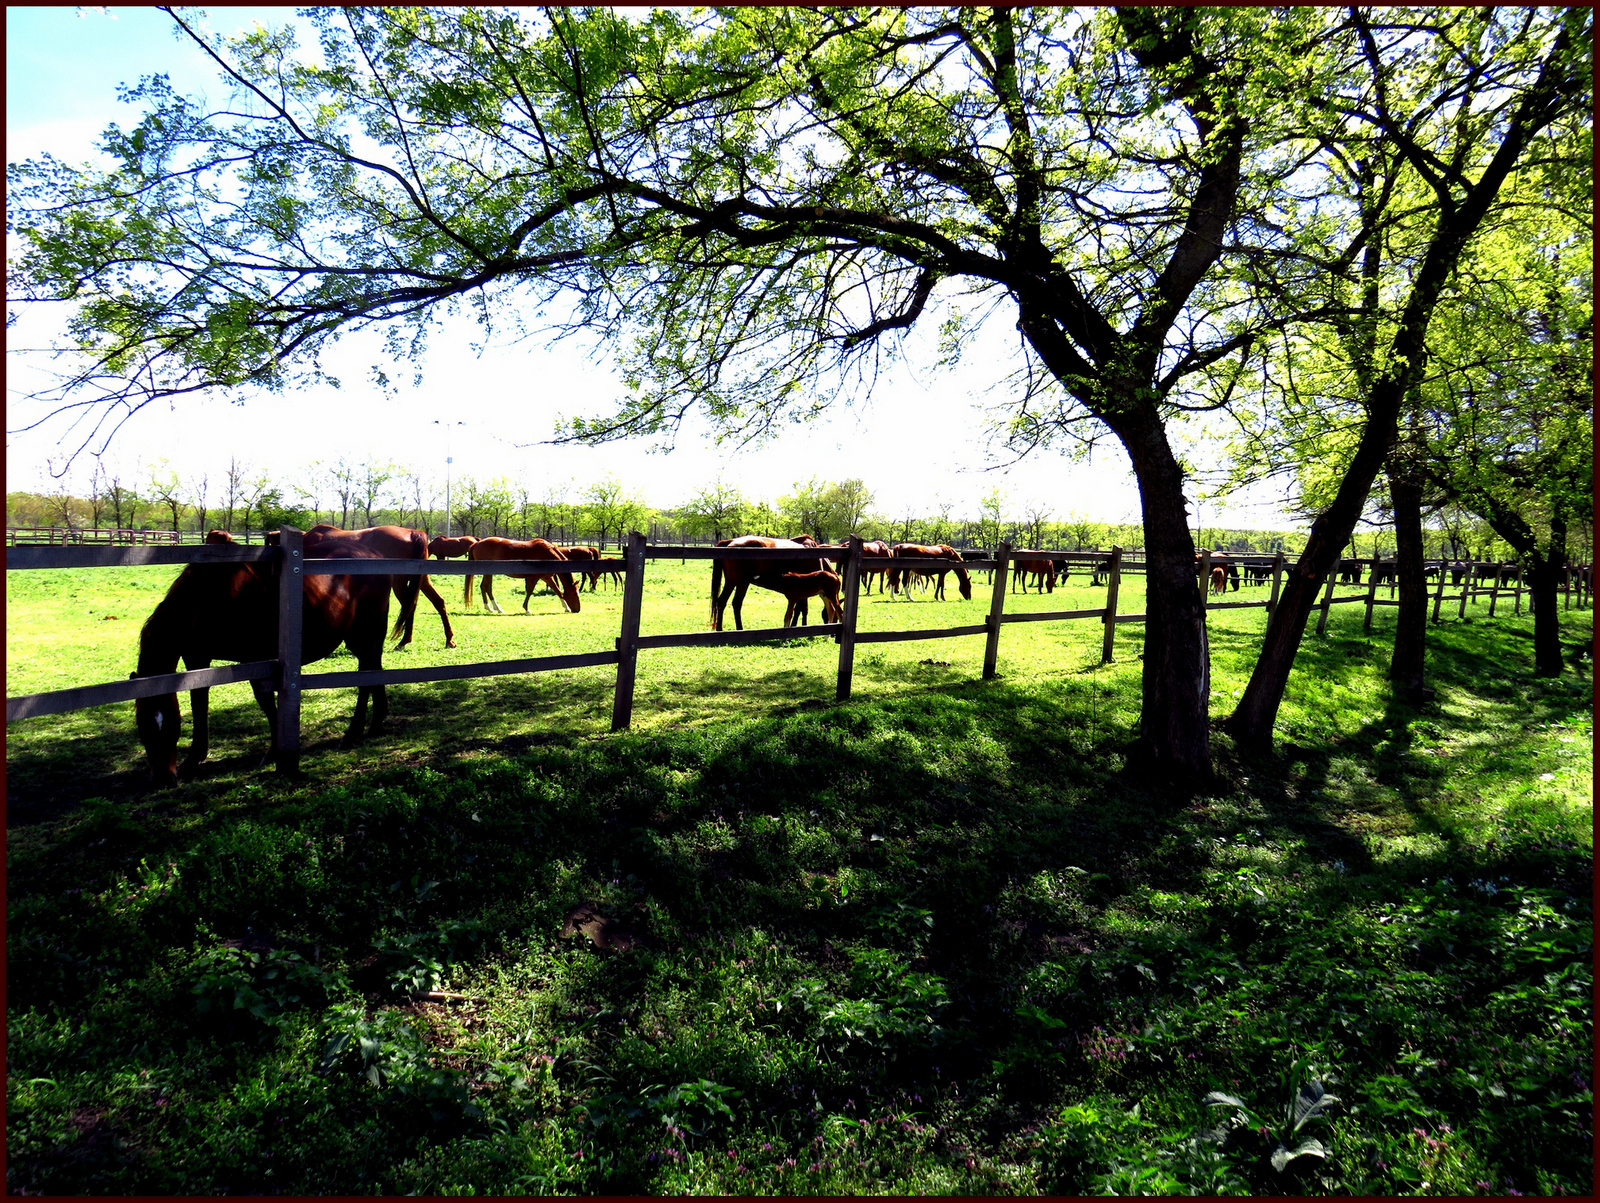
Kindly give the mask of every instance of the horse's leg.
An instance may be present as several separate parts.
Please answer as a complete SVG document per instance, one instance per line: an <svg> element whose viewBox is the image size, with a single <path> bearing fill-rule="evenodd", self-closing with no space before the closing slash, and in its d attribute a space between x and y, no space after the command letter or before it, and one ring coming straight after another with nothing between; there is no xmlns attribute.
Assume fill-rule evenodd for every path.
<svg viewBox="0 0 1600 1203"><path fill-rule="evenodd" d="M269 682L262 680L255 680L251 682L254 696L267 721L269 733L269 745L262 763L267 763L275 757L278 750L277 711L274 690Z"/></svg>
<svg viewBox="0 0 1600 1203"><path fill-rule="evenodd" d="M201 688L190 691L193 737L191 750L179 768L182 773L190 773L207 758L209 750L209 688ZM211 660L185 657L184 662L186 670L191 671L210 667Z"/></svg>
<svg viewBox="0 0 1600 1203"><path fill-rule="evenodd" d="M732 603L736 626L736 630L742 630L742 604L749 587L748 582L741 582L735 587Z"/></svg>
<svg viewBox="0 0 1600 1203"><path fill-rule="evenodd" d="M523 577L524 585L524 599L522 607L523 612L527 613L533 590L537 578L531 577Z"/></svg>
<svg viewBox="0 0 1600 1203"><path fill-rule="evenodd" d="M442 596L426 575L421 579L420 588L435 608L443 624L446 636L446 648L455 648L453 631ZM411 631L408 625L405 643L411 640Z"/></svg>

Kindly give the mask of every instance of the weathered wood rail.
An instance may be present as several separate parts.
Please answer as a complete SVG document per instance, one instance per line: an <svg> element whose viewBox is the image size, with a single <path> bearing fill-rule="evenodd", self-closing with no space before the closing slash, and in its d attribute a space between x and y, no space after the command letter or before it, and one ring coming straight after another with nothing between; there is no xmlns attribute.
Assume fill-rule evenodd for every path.
<svg viewBox="0 0 1600 1203"><path fill-rule="evenodd" d="M6 721L243 681L271 680L278 693L279 768L296 769L300 746L300 699L304 690L421 683L609 665L617 666L611 729L627 729L631 721L639 650L736 645L831 636L840 646L835 695L840 702L851 696L855 647L863 644L985 636L984 678L996 676L1001 629L1012 623L1089 620L1103 623L1102 662L1112 662L1117 625L1146 621L1145 613L1117 613L1125 553L1014 550L1003 542L992 559L962 561L964 570L992 572L990 611L982 623L939 628L863 632L856 629L862 560L860 539L818 548L724 548L649 544L639 531L628 537L621 559L590 561L426 561L427 576L457 575L566 576L618 568L624 575L622 611L614 650L417 668L303 673L301 658L302 581L305 575L413 575L420 564L417 560L305 559L302 531L283 526L277 547L226 545L157 546L15 545L6 548L6 570L204 563L266 563L279 580L277 659L159 675L7 698ZM686 559L833 561L842 568L843 621L795 627L640 635L646 560L655 558ZM1106 604L1100 607L1005 613L1012 566L1020 558L1095 569L1106 581ZM1440 563L1432 607L1437 622L1443 600L1458 601L1462 615L1469 600L1488 596L1491 614L1504 589L1505 565ZM1281 552L1273 556L1230 556L1232 565L1263 569L1252 585L1266 585L1265 570L1272 572L1268 597L1255 601L1207 601L1205 609L1276 608L1287 560ZM1375 606L1398 604L1377 598L1378 573L1373 571L1363 592L1337 597L1332 573L1322 599L1317 631L1323 634L1329 606L1364 601L1368 630ZM894 568L929 571L952 569L950 560L895 557ZM1462 568L1461 593L1446 598L1443 590L1458 567ZM1579 606L1586 604L1588 572L1569 576L1579 584ZM1202 584L1209 583L1211 556L1205 552L1198 569ZM1523 587L1518 574L1510 587L1519 613Z"/></svg>

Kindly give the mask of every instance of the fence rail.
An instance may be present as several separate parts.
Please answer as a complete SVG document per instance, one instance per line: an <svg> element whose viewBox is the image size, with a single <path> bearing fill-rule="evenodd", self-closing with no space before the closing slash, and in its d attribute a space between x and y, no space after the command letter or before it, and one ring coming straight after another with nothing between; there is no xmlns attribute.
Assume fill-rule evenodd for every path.
<svg viewBox="0 0 1600 1203"><path fill-rule="evenodd" d="M831 636L840 646L835 696L842 702L850 696L856 645L985 635L984 678L995 677L1000 632L1004 625L1027 622L1097 620L1103 624L1102 661L1112 662L1116 626L1147 621L1146 613L1117 613L1120 582L1129 566L1121 547L1108 552L1015 550L1003 542L993 556L961 561L963 570L992 572L992 598L984 622L929 630L857 631L856 616L863 559L860 539L814 548L726 548L649 544L638 531L629 536L622 558L593 561L305 559L302 531L283 526L277 546L210 545L33 545L11 542L6 549L6 570L190 564L266 563L278 579L278 658L25 695L7 699L6 721L243 681L272 681L279 695L277 741L280 769L297 768L300 743L300 695L305 690L422 683L610 665L617 666L612 728L619 731L630 724L638 650L727 646ZM302 579L307 575L416 575L423 566L427 575L564 576L614 570L624 573L623 606L615 650L418 668L301 674ZM650 559L833 561L843 569L843 621L808 626L640 635L645 563ZM1086 609L1004 613L1015 561L1041 559L1067 566L1091 566L1106 577L1106 606ZM1499 563L1434 561L1433 617L1437 622L1444 601L1456 602L1462 615L1469 600L1488 596L1491 616L1509 581L1514 603L1520 613L1522 578ZM1270 596L1260 601L1206 600L1206 610L1265 608L1270 615L1278 603L1286 558L1279 552L1272 556L1229 556L1228 564L1262 569L1244 583L1265 586L1271 569ZM1396 603L1377 596L1381 568L1393 561L1358 561L1345 583L1360 583L1360 565L1373 565L1363 592L1335 597L1338 569L1331 574L1321 602L1317 632L1323 633L1330 606L1365 602L1368 630L1374 608ZM897 557L872 566L937 571L956 567L949 559ZM1580 565L1567 577L1568 605L1576 582L1580 608L1590 596L1591 570ZM1203 583L1209 583L1212 557L1204 551L1197 569ZM1462 588L1446 597L1446 577ZM1239 578L1226 580L1238 591Z"/></svg>

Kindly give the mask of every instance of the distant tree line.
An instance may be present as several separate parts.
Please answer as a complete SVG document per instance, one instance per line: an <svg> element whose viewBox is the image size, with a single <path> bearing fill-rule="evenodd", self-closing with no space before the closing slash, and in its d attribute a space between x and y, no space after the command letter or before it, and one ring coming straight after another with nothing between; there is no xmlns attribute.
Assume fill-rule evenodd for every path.
<svg viewBox="0 0 1600 1203"><path fill-rule="evenodd" d="M1107 523L1074 511L1058 515L1037 500L1015 503L998 487L981 497L975 514L958 514L950 501L891 513L880 509L862 479L798 481L774 501L751 497L718 479L676 506L655 507L613 475L578 488L572 480L532 482L508 476L452 478L447 516L442 486L432 475L402 465L344 459L314 462L292 480L280 481L234 457L222 471L182 475L165 460L136 473L96 462L86 494L78 494L64 482L50 492L8 492L6 526L174 530L197 540L213 527L231 531L249 543L285 523L306 528L323 521L345 528L390 524L443 533L618 545L628 530L643 529L655 543L706 542L747 533L786 537L804 532L831 543L855 532L865 539L993 549L1001 543L1048 550L1144 549L1143 529L1138 523ZM1440 505L1425 532L1429 558L1500 560L1515 559L1512 549L1487 522L1456 505ZM1196 546L1235 553L1300 553L1305 531L1199 526L1195 531ZM1349 554L1387 558L1395 555L1395 532L1379 517L1352 538ZM1572 531L1571 556L1587 563L1592 542L1592 523Z"/></svg>

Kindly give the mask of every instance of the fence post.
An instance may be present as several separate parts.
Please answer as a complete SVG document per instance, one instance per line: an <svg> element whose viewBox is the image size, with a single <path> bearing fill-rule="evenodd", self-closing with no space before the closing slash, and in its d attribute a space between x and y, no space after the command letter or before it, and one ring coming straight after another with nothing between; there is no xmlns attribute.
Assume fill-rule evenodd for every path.
<svg viewBox="0 0 1600 1203"><path fill-rule="evenodd" d="M1446 577L1449 571L1449 564L1441 559L1438 583L1435 593L1432 620L1437 625L1440 621L1440 613Z"/></svg>
<svg viewBox="0 0 1600 1203"><path fill-rule="evenodd" d="M1370 575L1369 586L1365 606L1364 633L1370 633L1372 622L1379 571L1377 558L1375 556Z"/></svg>
<svg viewBox="0 0 1600 1203"><path fill-rule="evenodd" d="M612 724L612 732L627 729L630 724L636 674L637 644L642 606L646 538L641 532L633 531L628 536L625 549L625 573L620 633L617 640L618 662Z"/></svg>
<svg viewBox="0 0 1600 1203"><path fill-rule="evenodd" d="M1285 557L1283 551L1277 551L1274 557L1272 587L1266 613L1268 621L1272 619L1278 604L1281 587L1282 576L1285 564Z"/></svg>
<svg viewBox="0 0 1600 1203"><path fill-rule="evenodd" d="M292 775L298 771L300 750L301 672L304 579L303 532L293 526L283 525L279 528L278 662L278 695L276 739L277 753L277 771Z"/></svg>
<svg viewBox="0 0 1600 1203"><path fill-rule="evenodd" d="M1464 619L1469 597L1474 591L1474 587L1477 576L1478 562L1472 562L1468 567L1465 581L1463 585L1458 612L1458 619Z"/></svg>
<svg viewBox="0 0 1600 1203"><path fill-rule="evenodd" d="M839 659L836 689L836 700L841 703L849 699L852 687L854 646L859 599L858 594L863 541L859 535L851 534L846 541L848 550L843 567L842 586L843 629L838 637Z"/></svg>
<svg viewBox="0 0 1600 1203"><path fill-rule="evenodd" d="M993 571L993 589L990 613L988 617L988 628L983 675L983 679L991 679L996 676L998 645L1005 599L1011 546L1008 542L1001 541L995 554L995 567Z"/></svg>
<svg viewBox="0 0 1600 1203"><path fill-rule="evenodd" d="M1121 569L1122 547L1114 544L1111 551L1102 651L1102 663L1110 663L1113 659L1113 649Z"/></svg>
<svg viewBox="0 0 1600 1203"><path fill-rule="evenodd" d="M1316 634L1320 636L1324 634L1338 571L1338 562L1337 561L1330 567L1328 579L1321 604Z"/></svg>
<svg viewBox="0 0 1600 1203"><path fill-rule="evenodd" d="M1501 580L1502 567L1498 562L1495 566L1495 572L1493 584L1491 590L1488 617L1494 617Z"/></svg>

